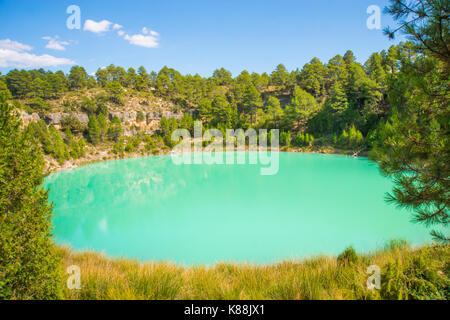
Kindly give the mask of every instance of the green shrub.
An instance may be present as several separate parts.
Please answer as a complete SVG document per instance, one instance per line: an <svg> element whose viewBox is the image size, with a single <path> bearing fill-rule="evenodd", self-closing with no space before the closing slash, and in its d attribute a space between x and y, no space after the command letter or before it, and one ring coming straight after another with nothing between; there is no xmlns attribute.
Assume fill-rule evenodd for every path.
<svg viewBox="0 0 450 320"><path fill-rule="evenodd" d="M92 100L88 98L84 98L80 105L82 111L88 114L89 115L95 114L97 111L97 107L96 103Z"/></svg>
<svg viewBox="0 0 450 320"><path fill-rule="evenodd" d="M352 246L348 247L339 255L338 254L337 261L341 264L345 265L349 265L356 264L358 261L358 256L356 252Z"/></svg>
<svg viewBox="0 0 450 320"><path fill-rule="evenodd" d="M142 111L138 111L137 114L136 118L137 122L143 122L145 119L144 113Z"/></svg>
<svg viewBox="0 0 450 320"><path fill-rule="evenodd" d="M352 148L361 147L364 143L364 138L361 132L355 128L354 124L349 130L348 133L344 128L341 135L338 140L338 144L342 147L347 148Z"/></svg>
<svg viewBox="0 0 450 320"><path fill-rule="evenodd" d="M294 139L293 144L298 147L312 146L312 145L314 142L314 136L307 133L306 134L302 133L299 133Z"/></svg>
<svg viewBox="0 0 450 320"><path fill-rule="evenodd" d="M291 133L289 132L281 132L280 135L280 145L283 146L290 146L291 142Z"/></svg>
<svg viewBox="0 0 450 320"><path fill-rule="evenodd" d="M36 111L41 115L51 107L46 103L44 101L42 98L34 98L27 103L27 106L31 108L34 111Z"/></svg>
<svg viewBox="0 0 450 320"><path fill-rule="evenodd" d="M144 148L146 152L148 152L152 151L155 147L155 142L151 136L147 135L143 138L143 140L145 144Z"/></svg>
<svg viewBox="0 0 450 320"><path fill-rule="evenodd" d="M433 254L433 250L441 250L438 248L423 248L417 255L410 257L405 261L396 260L388 263L382 275L381 282L382 286L381 291L381 295L384 299L415 300L448 300L450 287L448 261L446 266L436 264Z"/></svg>
<svg viewBox="0 0 450 320"><path fill-rule="evenodd" d="M71 114L67 116L64 116L61 120L61 125L64 130L69 129L70 129L72 133L77 134L78 134L85 130L85 128L78 118L75 115Z"/></svg>
<svg viewBox="0 0 450 320"><path fill-rule="evenodd" d="M403 239L392 239L385 245L385 249L388 250L401 250L409 247L409 242Z"/></svg>
<svg viewBox="0 0 450 320"><path fill-rule="evenodd" d="M122 137L123 138L119 138L117 142L113 145L113 149L112 149L114 153L118 155L123 156L125 150L124 149L124 138Z"/></svg>
<svg viewBox="0 0 450 320"><path fill-rule="evenodd" d="M125 147L125 152L129 153L134 152L138 149L140 142L136 137L132 136L133 137L129 137Z"/></svg>
<svg viewBox="0 0 450 320"><path fill-rule="evenodd" d="M122 127L120 119L116 116L115 115L112 119L107 131L107 136L110 141L113 141L118 142L122 134Z"/></svg>

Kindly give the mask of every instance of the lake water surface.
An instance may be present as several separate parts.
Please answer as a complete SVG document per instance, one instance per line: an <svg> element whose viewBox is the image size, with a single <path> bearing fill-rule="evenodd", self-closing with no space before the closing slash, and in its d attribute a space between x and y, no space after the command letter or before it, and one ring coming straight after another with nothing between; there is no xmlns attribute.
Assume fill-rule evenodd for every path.
<svg viewBox="0 0 450 320"><path fill-rule="evenodd" d="M232 262L271 263L287 259L323 254L337 254L352 244L357 251L372 251L383 246L390 239L404 238L413 244L423 244L431 239L423 226L410 223L411 214L384 202L385 193L391 190L393 184L380 174L376 164L366 159L336 155L280 153L278 174L271 176L262 176L258 165L174 165L170 156L162 156L103 162L53 174L47 177L44 186L50 189L49 199L55 204L53 223L55 238L58 243L67 244L78 250L86 249L104 252L107 256L134 258L144 261L170 261L184 265L207 264L222 261Z"/></svg>

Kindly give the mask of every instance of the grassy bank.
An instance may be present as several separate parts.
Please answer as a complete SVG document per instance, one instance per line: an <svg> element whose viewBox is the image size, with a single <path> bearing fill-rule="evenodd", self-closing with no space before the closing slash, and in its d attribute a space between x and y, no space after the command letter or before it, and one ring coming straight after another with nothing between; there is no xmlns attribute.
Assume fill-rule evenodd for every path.
<svg viewBox="0 0 450 320"><path fill-rule="evenodd" d="M277 264L261 266L222 263L211 267L194 267L184 268L170 263L141 263L137 261L121 259L109 259L100 254L87 252L75 253L67 248L57 248L63 259L63 273L69 265L79 265L81 272L81 290L65 290L65 299L296 299L448 299L450 256L449 247L431 246L420 248L412 248L400 241L392 241L383 249L372 254L356 255L351 249L336 257L324 256L298 261L288 261ZM375 264L381 268L381 290L369 290L366 286L367 279L370 275L366 273L367 267Z"/></svg>

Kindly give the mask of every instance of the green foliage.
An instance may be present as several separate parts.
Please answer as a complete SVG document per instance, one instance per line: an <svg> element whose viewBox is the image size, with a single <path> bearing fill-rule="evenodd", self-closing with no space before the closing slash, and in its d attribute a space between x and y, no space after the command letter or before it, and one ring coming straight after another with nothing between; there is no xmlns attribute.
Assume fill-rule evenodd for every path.
<svg viewBox="0 0 450 320"><path fill-rule="evenodd" d="M433 257L436 250L442 250L442 248L423 249L420 254L410 257L405 261L394 260L387 264L382 273L382 282L381 294L384 299L407 300L448 300L450 283L449 276L449 270L448 265L442 271L442 265L437 263Z"/></svg>
<svg viewBox="0 0 450 320"><path fill-rule="evenodd" d="M162 117L160 123L162 136L164 140L164 142L168 147L172 147L174 143L172 142L171 137L172 133L178 128L178 124L175 118L168 119L164 117Z"/></svg>
<svg viewBox="0 0 450 320"><path fill-rule="evenodd" d="M85 130L85 127L75 115L71 114L67 116L66 116L61 119L61 125L63 130L67 130L68 129L74 134L79 134Z"/></svg>
<svg viewBox="0 0 450 320"><path fill-rule="evenodd" d="M89 142L90 142L95 145L99 143L101 137L101 133L98 121L95 115L91 115L89 118L87 133L88 134Z"/></svg>
<svg viewBox="0 0 450 320"><path fill-rule="evenodd" d="M144 149L147 153L153 151L156 146L156 144L154 140L150 135L145 135L147 136L144 136L143 140L145 144L144 147Z"/></svg>
<svg viewBox="0 0 450 320"><path fill-rule="evenodd" d="M85 153L85 149L86 143L84 139L82 138L78 139L80 140L72 140L70 143L70 154L73 159L78 159L84 157Z"/></svg>
<svg viewBox="0 0 450 320"><path fill-rule="evenodd" d="M39 98L34 98L27 103L27 107L28 106L34 111L38 112L40 114L44 114L42 113L49 109L49 105L41 98L37 97Z"/></svg>
<svg viewBox="0 0 450 320"><path fill-rule="evenodd" d="M118 142L120 137L122 136L122 125L120 119L116 116L114 116L111 120L111 122L107 131L107 136L110 141L113 141Z"/></svg>
<svg viewBox="0 0 450 320"><path fill-rule="evenodd" d="M61 298L62 293L60 267L60 257L56 255L51 237L51 224L52 206L48 203L47 192L40 187L43 180L43 167L44 163L41 151L33 138L30 131L21 131L20 122L11 107L6 104L4 95L0 95L0 223L1 227L0 238L0 299L54 299Z"/></svg>
<svg viewBox="0 0 450 320"><path fill-rule="evenodd" d="M216 84L221 86L224 85L230 85L232 82L232 76L231 72L223 68L219 69L216 69L214 72L212 77Z"/></svg>
<svg viewBox="0 0 450 320"><path fill-rule="evenodd" d="M118 81L111 81L113 82L108 82L105 87L110 96L110 101L117 105L123 105L124 103L123 99L124 91L121 85Z"/></svg>
<svg viewBox="0 0 450 320"><path fill-rule="evenodd" d="M137 122L143 122L145 119L144 113L143 112L139 110L137 113L137 114L136 118Z"/></svg>
<svg viewBox="0 0 450 320"><path fill-rule="evenodd" d="M127 139L127 142L125 146L125 152L130 153L135 152L138 150L140 143L139 139L137 137L133 136L132 136Z"/></svg>
<svg viewBox="0 0 450 320"><path fill-rule="evenodd" d="M343 147L344 148L355 148L362 147L364 143L364 138L361 132L355 128L354 124L353 126L351 126L348 132L344 129L341 134L338 141L339 146Z"/></svg>
<svg viewBox="0 0 450 320"><path fill-rule="evenodd" d="M256 113L256 109L262 105L262 102L260 94L253 84L250 84L245 90L243 99L242 103L245 109L250 115L251 119L250 123L253 125L255 113Z"/></svg>
<svg viewBox="0 0 450 320"><path fill-rule="evenodd" d="M305 147L312 146L314 142L314 136L310 134L306 133L299 133L294 139L292 144L298 147Z"/></svg>
<svg viewBox="0 0 450 320"><path fill-rule="evenodd" d="M108 130L108 123L106 117L103 113L100 113L97 118L99 130L100 135L100 139L103 140L104 137L106 137Z"/></svg>
<svg viewBox="0 0 450 320"><path fill-rule="evenodd" d="M87 87L87 80L88 76L84 68L79 66L73 66L70 71L68 78L69 85L72 89L77 90L82 89Z"/></svg>
<svg viewBox="0 0 450 320"><path fill-rule="evenodd" d="M96 103L92 100L88 98L85 97L80 104L81 110L89 115L96 114L97 112L97 107Z"/></svg>
<svg viewBox="0 0 450 320"><path fill-rule="evenodd" d="M3 94L7 100L12 98L12 96L5 82L1 79L0 80L0 94Z"/></svg>
<svg viewBox="0 0 450 320"><path fill-rule="evenodd" d="M299 82L302 87L309 93L315 97L317 97L321 95L323 91L324 79L325 74L326 70L324 66L321 61L317 58L313 58L309 63L304 66L299 75Z"/></svg>
<svg viewBox="0 0 450 320"><path fill-rule="evenodd" d="M273 85L283 88L286 86L289 80L289 73L288 73L286 68L283 64L279 64L273 72L272 71L271 77L271 81Z"/></svg>
<svg viewBox="0 0 450 320"><path fill-rule="evenodd" d="M181 119L180 122L180 128L187 129L193 136L194 130L194 121L191 115L186 113L185 113Z"/></svg>
<svg viewBox="0 0 450 320"><path fill-rule="evenodd" d="M290 128L295 128L296 126L298 130L302 130L305 128L306 124L311 117L319 110L319 106L314 97L310 94L304 90L297 86L294 89L292 97L290 104L286 108L286 113Z"/></svg>
<svg viewBox="0 0 450 320"><path fill-rule="evenodd" d="M405 249L409 247L409 242L403 239L392 239L386 244L385 249L388 250L401 250Z"/></svg>
<svg viewBox="0 0 450 320"><path fill-rule="evenodd" d="M354 248L350 246L351 247L347 247L342 253L338 255L337 259L338 263L342 264L343 265L352 265L357 263L359 259L359 258Z"/></svg>
<svg viewBox="0 0 450 320"><path fill-rule="evenodd" d="M280 145L283 146L290 146L291 142L291 132L283 132L285 131L281 132L279 137L280 141Z"/></svg>
<svg viewBox="0 0 450 320"><path fill-rule="evenodd" d="M122 137L118 138L118 139L113 146L113 149L112 149L114 153L120 156L123 156L125 151L125 139Z"/></svg>
<svg viewBox="0 0 450 320"><path fill-rule="evenodd" d="M48 150L52 157L57 160L58 163L62 164L71 157L70 156L70 155L68 147L65 143L59 131L57 130L52 126L50 126L49 131L49 137L48 141L50 142L44 149Z"/></svg>
<svg viewBox="0 0 450 320"><path fill-rule="evenodd" d="M387 200L414 211L414 220L428 227L435 226L431 233L436 240L449 244L450 240L448 233L450 199L448 191L450 187L450 173L449 122L450 116L449 87L450 53L448 49L449 37L448 29L449 25L448 19L442 19L443 15L448 15L448 1L431 1L422 6L416 1L409 2L402 0L392 1L387 10L401 25L397 30L414 40L412 44L401 46L399 51L394 53L401 58L400 75L397 79L391 79L389 84L392 88L388 97L393 109L387 122L381 124L376 134L378 139L374 141L371 157L377 161L382 171L394 179L395 187ZM386 33L392 37L396 34L388 29Z"/></svg>
<svg viewBox="0 0 450 320"><path fill-rule="evenodd" d="M70 154L69 149L62 136L60 132L52 126L48 128L43 120L33 123L29 124L26 131L36 139L40 143L45 154L48 154L60 164L62 164L70 158Z"/></svg>

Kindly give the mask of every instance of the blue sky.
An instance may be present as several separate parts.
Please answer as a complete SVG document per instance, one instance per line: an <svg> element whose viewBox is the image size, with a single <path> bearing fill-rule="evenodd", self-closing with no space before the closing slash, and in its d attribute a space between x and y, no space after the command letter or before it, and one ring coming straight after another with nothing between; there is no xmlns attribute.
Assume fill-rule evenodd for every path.
<svg viewBox="0 0 450 320"><path fill-rule="evenodd" d="M274 1L252 0L203 1L103 0L78 1L52 0L0 0L0 70L3 74L17 66L43 67L47 69L69 71L72 63L84 66L89 74L112 63L126 68L144 66L148 70L158 70L165 65L175 68L184 74L198 74L209 77L216 68L224 67L232 72L234 76L245 69L251 72L271 72L277 64L282 63L290 70L300 68L315 56L325 63L336 54L343 54L350 48L360 62L364 62L372 52L386 49L395 42L388 40L381 30L369 30L365 24L369 15L365 12L370 5L376 5L383 9L387 4L387 0L278 0ZM69 30L66 26L67 15L66 10L69 5L78 5L81 11L81 29ZM391 17L381 14L381 28L393 24Z"/></svg>

